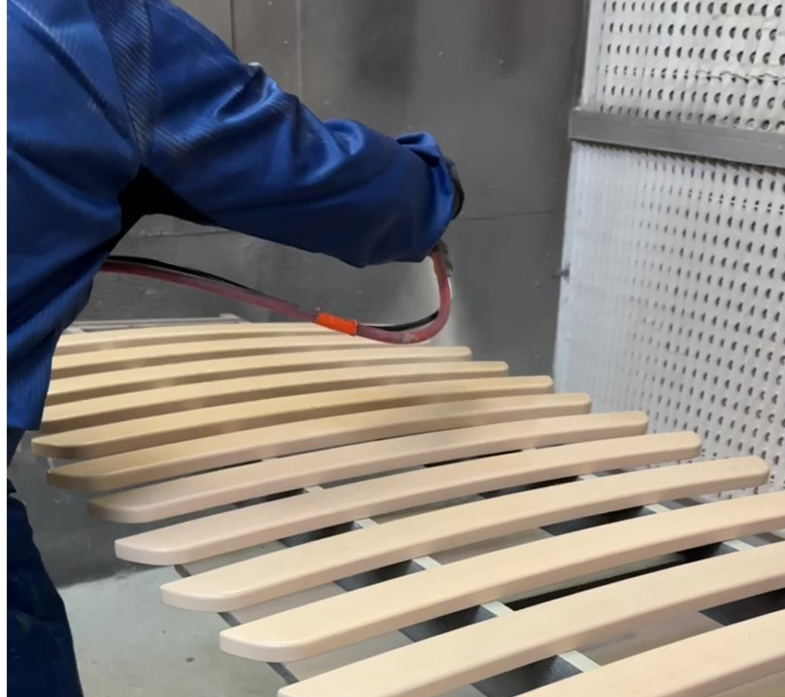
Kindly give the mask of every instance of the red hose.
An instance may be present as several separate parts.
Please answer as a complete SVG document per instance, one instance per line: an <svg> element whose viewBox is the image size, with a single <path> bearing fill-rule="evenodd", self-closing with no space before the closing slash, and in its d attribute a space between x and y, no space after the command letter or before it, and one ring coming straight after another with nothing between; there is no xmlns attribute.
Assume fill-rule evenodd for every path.
<svg viewBox="0 0 785 697"><path fill-rule="evenodd" d="M215 279L128 261L109 259L103 264L102 271L154 279L204 291L266 309L298 321L312 322L336 331L385 343L400 344L413 344L428 341L439 333L448 320L451 307L450 268L445 255L446 248L441 244L430 254L438 284L440 305L435 318L425 326L409 330L397 331L369 325L314 310L305 309L291 303L255 290L245 288Z"/></svg>
<svg viewBox="0 0 785 697"><path fill-rule="evenodd" d="M362 324L358 325L356 335L384 343L407 344L413 344L425 342L436 336L444 327L448 320L451 309L452 295L450 284L450 276L449 263L445 258L445 252L443 248L436 248L430 255L437 280L439 295L439 309L438 314L434 320L424 327L408 331L395 332Z"/></svg>

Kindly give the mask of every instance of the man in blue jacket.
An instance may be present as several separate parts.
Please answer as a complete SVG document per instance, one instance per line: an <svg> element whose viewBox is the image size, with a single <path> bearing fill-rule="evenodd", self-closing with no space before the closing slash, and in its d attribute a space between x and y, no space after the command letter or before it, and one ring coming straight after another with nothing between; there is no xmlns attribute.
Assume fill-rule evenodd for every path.
<svg viewBox="0 0 785 697"><path fill-rule="evenodd" d="M193 19L164 0L8 0L8 110L7 453L9 462L24 432L39 427L56 341L86 304L92 280L115 243L142 215L160 212L198 223L212 224L310 251L328 254L355 266L421 260L435 245L462 203L460 189L432 137L420 134L391 139L351 121L322 122L256 67L241 63L224 44ZM41 562L23 506L8 482L8 692L11 697L75 697L81 694L70 632L61 601Z"/></svg>

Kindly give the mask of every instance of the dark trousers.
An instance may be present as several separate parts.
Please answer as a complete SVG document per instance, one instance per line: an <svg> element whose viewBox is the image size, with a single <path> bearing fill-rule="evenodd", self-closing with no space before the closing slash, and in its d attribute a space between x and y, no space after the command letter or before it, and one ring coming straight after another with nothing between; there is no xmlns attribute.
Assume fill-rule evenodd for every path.
<svg viewBox="0 0 785 697"><path fill-rule="evenodd" d="M40 554L34 543L32 532L24 505L13 495L15 491L9 480L7 486L7 683L8 697L82 697L71 634L63 603L43 564Z"/></svg>

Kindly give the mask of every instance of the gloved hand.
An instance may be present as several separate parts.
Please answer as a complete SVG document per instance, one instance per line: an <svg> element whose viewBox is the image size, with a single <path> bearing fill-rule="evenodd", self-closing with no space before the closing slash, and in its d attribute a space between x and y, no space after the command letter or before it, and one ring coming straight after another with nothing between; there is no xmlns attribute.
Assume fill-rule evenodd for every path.
<svg viewBox="0 0 785 697"><path fill-rule="evenodd" d="M445 158L449 171L452 182L455 195L452 214L452 219L455 219L460 213L464 204L465 196L463 188L454 162L448 158Z"/></svg>

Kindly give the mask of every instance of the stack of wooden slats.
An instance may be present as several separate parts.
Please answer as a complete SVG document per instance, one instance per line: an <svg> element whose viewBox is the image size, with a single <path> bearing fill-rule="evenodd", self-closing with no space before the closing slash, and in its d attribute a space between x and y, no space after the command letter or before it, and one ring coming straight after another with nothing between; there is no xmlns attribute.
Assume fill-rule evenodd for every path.
<svg viewBox="0 0 785 697"><path fill-rule="evenodd" d="M537 697L703 697L785 671L785 604L785 542L755 545L720 543L785 528L785 492L686 506L651 505L762 484L768 479L766 463L754 457L676 464L700 455L700 439L691 431L647 435L647 417L639 412L591 413L587 394L555 394L549 377L509 377L504 362L473 361L468 348L388 347L297 324L205 324L65 335L58 348L42 431L34 442L34 452L53 459L74 461L49 470L50 483L67 489L101 493L88 503L96 518L125 523L160 523L160 527L116 541L120 558L150 565L188 565L216 557L215 567L163 586L163 602L186 609L237 614L338 582L352 590L266 613L222 632L220 644L229 653L279 664L301 661L442 618L455 618L478 606L497 608L486 622L453 622L449 631L330 670L283 688L282 697L422 697L439 695L612 639L630 631L754 597L765 598L771 612L624 658L590 672L547 684L553 677L519 685ZM239 562L219 563L231 552L245 555ZM453 553L442 565L427 556Z"/></svg>

